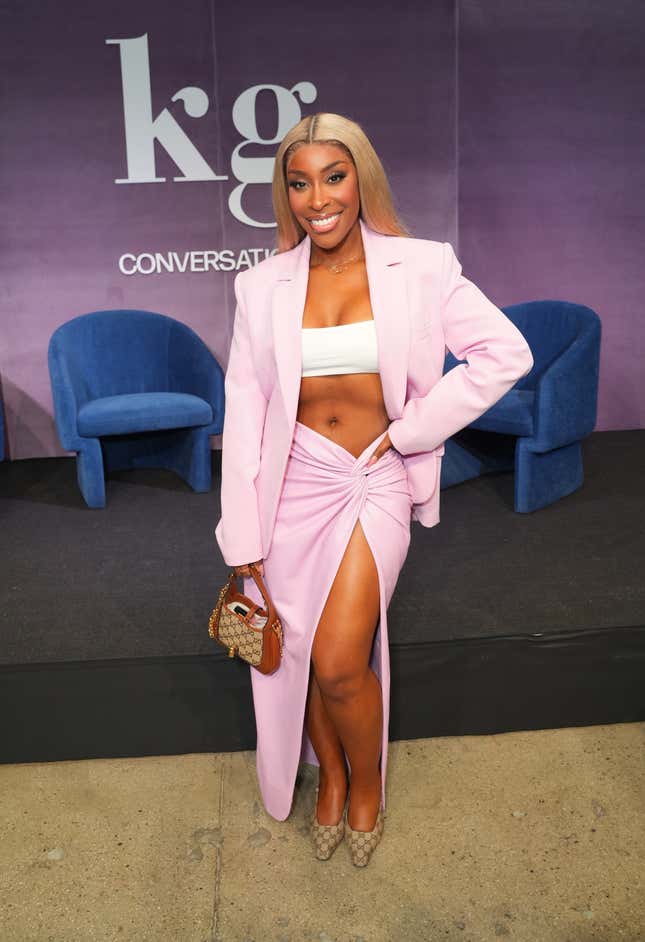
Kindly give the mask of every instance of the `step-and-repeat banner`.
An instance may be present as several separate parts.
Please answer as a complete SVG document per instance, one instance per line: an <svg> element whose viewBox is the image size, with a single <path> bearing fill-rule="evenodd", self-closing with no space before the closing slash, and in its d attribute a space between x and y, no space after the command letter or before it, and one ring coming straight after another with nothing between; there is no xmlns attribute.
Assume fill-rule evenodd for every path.
<svg viewBox="0 0 645 942"><path fill-rule="evenodd" d="M233 277L275 249L270 192L274 155L281 137L303 116L321 110L341 113L361 123L384 163L400 214L415 236L453 242L467 274L500 306L529 299L560 297L594 306L604 323L598 429L644 425L641 315L643 220L642 172L643 122L635 120L643 74L635 39L644 17L636 3L590 13L586 1L541 3L531 12L507 0L460 3L453 1L303 5L292 0L268 6L259 0L238 4L191 0L182 6L144 0L90 5L73 0L63 6L8 0L2 20L3 124L0 170L2 244L0 250L0 379L11 459L64 454L55 434L46 349L54 328L80 313L107 308L141 308L168 314L195 328L225 369L234 314Z"/></svg>

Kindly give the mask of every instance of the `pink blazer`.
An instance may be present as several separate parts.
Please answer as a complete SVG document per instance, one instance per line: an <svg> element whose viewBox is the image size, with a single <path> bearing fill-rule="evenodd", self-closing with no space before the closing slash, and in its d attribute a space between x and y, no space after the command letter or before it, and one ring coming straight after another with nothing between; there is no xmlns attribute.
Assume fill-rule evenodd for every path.
<svg viewBox="0 0 645 942"><path fill-rule="evenodd" d="M445 440L480 416L533 367L533 356L521 332L463 273L451 244L431 240L381 235L360 221L370 296L377 338L379 370L392 444L403 457L413 497L412 519L429 528L439 522L440 469ZM297 246L236 274L234 287L237 305L225 385L225 412L222 445L221 517L214 532L225 562L233 567L266 557L269 552L280 492L295 424L301 376L301 329L308 279L311 239L307 235ZM446 347L464 362L442 376Z"/></svg>

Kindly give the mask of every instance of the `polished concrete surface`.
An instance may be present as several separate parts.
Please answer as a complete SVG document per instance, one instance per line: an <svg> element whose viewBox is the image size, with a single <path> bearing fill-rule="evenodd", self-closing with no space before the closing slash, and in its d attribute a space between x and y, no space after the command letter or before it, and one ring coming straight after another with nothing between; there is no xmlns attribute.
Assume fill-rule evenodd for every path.
<svg viewBox="0 0 645 942"><path fill-rule="evenodd" d="M384 836L367 869L353 868L344 843L326 863L313 859L304 822L312 804L317 769L302 765L292 815L282 823L265 814L258 795L253 752L190 755L0 766L0 942L131 942L481 942L504 937L513 942L645 942L645 722L459 738L443 738L391 743L388 776L388 811Z"/></svg>

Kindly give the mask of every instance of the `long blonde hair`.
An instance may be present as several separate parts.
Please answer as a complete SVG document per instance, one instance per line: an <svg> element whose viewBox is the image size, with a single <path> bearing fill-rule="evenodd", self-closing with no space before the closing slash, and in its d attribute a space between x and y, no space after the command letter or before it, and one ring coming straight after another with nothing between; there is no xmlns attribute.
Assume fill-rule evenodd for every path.
<svg viewBox="0 0 645 942"><path fill-rule="evenodd" d="M360 201L359 215L368 227L378 232L389 235L408 236L412 235L396 212L387 176L379 158L365 133L358 123L339 114L319 112L305 117L289 130L281 142L276 155L272 183L272 203L277 226L276 246L278 253L287 251L296 246L306 235L305 231L295 218L289 204L288 185L286 174L287 161L298 147L304 144L318 142L338 145L346 151L356 167Z"/></svg>

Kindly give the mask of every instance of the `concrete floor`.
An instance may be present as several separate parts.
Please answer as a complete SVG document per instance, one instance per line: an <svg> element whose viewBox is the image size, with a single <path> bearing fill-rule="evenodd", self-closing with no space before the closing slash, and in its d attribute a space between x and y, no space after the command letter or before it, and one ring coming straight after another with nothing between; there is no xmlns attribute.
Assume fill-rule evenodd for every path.
<svg viewBox="0 0 645 942"><path fill-rule="evenodd" d="M644 942L645 930L645 723L392 743L388 779L388 813L384 838L366 870L352 867L344 844L327 863L312 858L304 821L312 803L317 769L302 765L293 811L287 822L276 822L264 812L258 795L253 752L0 766L1 803L0 942L76 942L112 940L171 942L475 942L505 937L511 942Z"/></svg>

